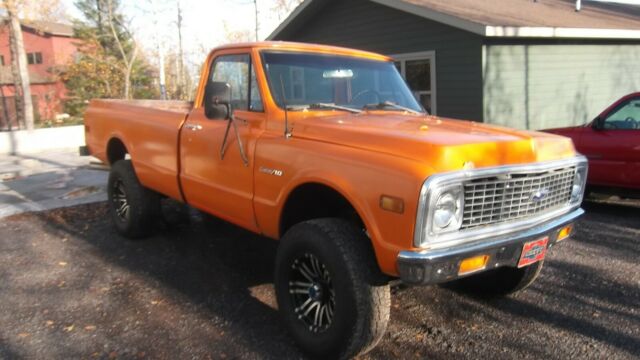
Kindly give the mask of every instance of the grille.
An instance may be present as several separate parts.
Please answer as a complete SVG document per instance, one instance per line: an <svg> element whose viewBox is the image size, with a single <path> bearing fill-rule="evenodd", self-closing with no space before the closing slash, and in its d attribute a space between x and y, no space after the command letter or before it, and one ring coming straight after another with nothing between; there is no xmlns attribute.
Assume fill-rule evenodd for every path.
<svg viewBox="0 0 640 360"><path fill-rule="evenodd" d="M461 229L469 229L481 226L517 220L536 216L564 206L570 201L573 182L576 167L569 167L542 172L497 176L475 179L464 183L465 204Z"/></svg>

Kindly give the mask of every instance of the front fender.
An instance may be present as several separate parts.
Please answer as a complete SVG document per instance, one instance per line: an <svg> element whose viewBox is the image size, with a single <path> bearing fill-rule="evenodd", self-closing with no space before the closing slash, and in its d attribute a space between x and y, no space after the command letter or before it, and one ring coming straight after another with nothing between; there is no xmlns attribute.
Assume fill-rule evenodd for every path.
<svg viewBox="0 0 640 360"><path fill-rule="evenodd" d="M332 144L293 138L287 140L280 138L262 138L257 146L256 157L254 208L258 224L264 235L278 239L280 222L286 201L292 192L301 185L311 183L321 184L334 190L345 198L357 212L365 225L382 271L390 275L397 275L396 258L400 251L412 248L412 243L418 197L422 184L430 168L409 159L403 159L384 154ZM400 214L380 209L380 195L388 195L404 200L404 212Z"/></svg>

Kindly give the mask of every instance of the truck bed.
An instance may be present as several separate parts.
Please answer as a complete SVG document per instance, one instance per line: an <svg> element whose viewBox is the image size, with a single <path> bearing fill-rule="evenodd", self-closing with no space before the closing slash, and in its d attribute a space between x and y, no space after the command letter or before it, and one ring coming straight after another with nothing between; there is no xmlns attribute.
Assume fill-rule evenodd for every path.
<svg viewBox="0 0 640 360"><path fill-rule="evenodd" d="M189 101L169 100L133 100L111 99L103 99L101 100L93 100L91 104L98 103L102 103L116 105L120 106L120 105L137 107L150 108L152 109L168 111L186 114L192 110L193 103Z"/></svg>
<svg viewBox="0 0 640 360"><path fill-rule="evenodd" d="M86 143L92 155L106 163L111 163L112 154L109 153L109 149L115 149L119 145L102 143L108 141L115 142L119 141L129 147L125 150L130 154L140 182L145 186L177 199L182 199L178 181L179 163L179 148L178 143L180 128L193 106L191 101L131 100L102 99L91 101L85 116L85 131Z"/></svg>

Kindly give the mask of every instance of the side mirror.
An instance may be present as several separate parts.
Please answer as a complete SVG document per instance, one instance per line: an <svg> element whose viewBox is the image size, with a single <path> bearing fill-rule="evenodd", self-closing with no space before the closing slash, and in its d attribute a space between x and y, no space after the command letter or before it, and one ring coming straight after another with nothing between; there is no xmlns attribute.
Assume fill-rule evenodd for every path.
<svg viewBox="0 0 640 360"><path fill-rule="evenodd" d="M228 119L231 114L231 85L224 82L208 82L205 89L204 106L205 116L210 119Z"/></svg>
<svg viewBox="0 0 640 360"><path fill-rule="evenodd" d="M603 119L600 117L596 117L593 121L591 125L594 130L598 131L603 129Z"/></svg>

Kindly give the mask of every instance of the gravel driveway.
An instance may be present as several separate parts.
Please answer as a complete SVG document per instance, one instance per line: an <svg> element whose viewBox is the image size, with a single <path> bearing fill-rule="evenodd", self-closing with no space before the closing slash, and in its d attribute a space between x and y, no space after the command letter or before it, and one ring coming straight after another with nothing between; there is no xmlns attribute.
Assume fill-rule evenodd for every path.
<svg viewBox="0 0 640 360"><path fill-rule="evenodd" d="M106 203L99 203L4 218L0 225L0 358L126 358L197 359L248 358L302 358L278 320L272 284L273 263L277 244L220 221L173 204L166 205L167 221L159 226L156 237L136 242L123 239L116 235L107 217ZM447 287L394 287L391 320L388 331L380 345L364 358L378 359L401 358L533 358L562 359L573 358L614 359L637 358L640 353L640 207L586 203L587 215L578 223L576 236L552 251L540 278L532 287L512 297L490 300L475 298Z"/></svg>

